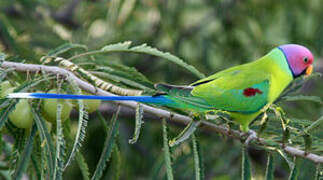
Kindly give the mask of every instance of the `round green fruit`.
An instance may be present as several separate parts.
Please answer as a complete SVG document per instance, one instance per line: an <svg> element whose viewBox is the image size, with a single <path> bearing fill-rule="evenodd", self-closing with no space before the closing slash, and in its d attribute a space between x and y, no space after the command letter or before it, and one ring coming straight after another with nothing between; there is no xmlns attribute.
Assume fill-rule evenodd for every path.
<svg viewBox="0 0 323 180"><path fill-rule="evenodd" d="M27 99L20 99L18 103L16 104L15 109L11 112L9 114L9 119L16 127L21 128L29 128L32 126L33 122L33 118L30 105L29 104ZM2 95L5 96L10 93L12 93L15 88L16 87L13 87L9 88L5 91L4 91Z"/></svg>
<svg viewBox="0 0 323 180"><path fill-rule="evenodd" d="M0 85L0 96L3 97L6 95L4 94L7 89L12 88L12 86L9 81L3 81Z"/></svg>
<svg viewBox="0 0 323 180"><path fill-rule="evenodd" d="M91 113L97 110L99 107L101 103L101 100L83 100L84 105L87 112ZM79 107L77 101L75 101L75 106L78 110ZM94 95L86 92L81 92L85 95Z"/></svg>
<svg viewBox="0 0 323 180"><path fill-rule="evenodd" d="M16 127L21 128L29 128L32 126L33 122L33 118L30 105L29 104L27 99L21 99L16 105L15 110L14 110L9 114L9 118L10 120Z"/></svg>
<svg viewBox="0 0 323 180"><path fill-rule="evenodd" d="M60 102L62 106L61 118L62 122L66 120L68 118L73 107L73 106L70 100L66 100L50 99L45 99L43 102L42 108L42 112L45 119L50 122L56 122L56 114L57 104ZM51 90L47 93L57 93L57 90L53 89L54 90Z"/></svg>

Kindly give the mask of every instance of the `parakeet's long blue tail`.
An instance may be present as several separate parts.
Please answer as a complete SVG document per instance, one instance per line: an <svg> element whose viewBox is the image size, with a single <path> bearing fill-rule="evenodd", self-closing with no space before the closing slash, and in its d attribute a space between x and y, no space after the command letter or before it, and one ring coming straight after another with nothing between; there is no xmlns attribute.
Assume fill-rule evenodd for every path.
<svg viewBox="0 0 323 180"><path fill-rule="evenodd" d="M174 101L170 99L165 96L160 95L158 96L106 96L86 95L82 95L62 94L42 93L11 93L7 95L7 98L27 98L48 99L90 99L94 100L115 101L133 101L146 103L150 103L164 105L170 105L175 103Z"/></svg>

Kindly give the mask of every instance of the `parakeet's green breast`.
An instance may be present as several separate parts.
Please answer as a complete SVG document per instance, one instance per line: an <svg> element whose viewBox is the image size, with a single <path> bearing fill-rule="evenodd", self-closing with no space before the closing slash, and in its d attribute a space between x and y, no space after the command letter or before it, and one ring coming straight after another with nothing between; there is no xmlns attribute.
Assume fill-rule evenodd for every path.
<svg viewBox="0 0 323 180"><path fill-rule="evenodd" d="M286 59L283 53L280 49L276 48L273 50L267 55L263 57L263 67L267 69L270 72L271 76L270 84L269 97L268 96L269 103L271 103L277 98L293 79L293 76Z"/></svg>

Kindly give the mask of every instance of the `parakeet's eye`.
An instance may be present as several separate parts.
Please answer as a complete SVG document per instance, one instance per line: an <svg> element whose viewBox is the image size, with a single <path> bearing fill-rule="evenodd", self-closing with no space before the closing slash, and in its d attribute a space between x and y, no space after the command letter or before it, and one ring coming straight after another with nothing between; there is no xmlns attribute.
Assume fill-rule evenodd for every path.
<svg viewBox="0 0 323 180"><path fill-rule="evenodd" d="M309 59L307 58L309 57L304 57L303 61L306 63L307 63Z"/></svg>

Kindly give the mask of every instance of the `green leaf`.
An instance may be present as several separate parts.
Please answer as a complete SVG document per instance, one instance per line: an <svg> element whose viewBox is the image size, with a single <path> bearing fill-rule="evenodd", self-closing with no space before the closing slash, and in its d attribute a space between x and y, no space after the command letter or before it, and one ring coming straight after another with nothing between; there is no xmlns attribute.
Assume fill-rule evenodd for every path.
<svg viewBox="0 0 323 180"><path fill-rule="evenodd" d="M167 52L166 53L159 50L146 45L147 44L141 44L143 45L132 47L130 50L133 52L143 53L157 56L163 58L172 62L186 69L199 78L204 78L205 76L204 74L200 72L193 66L186 63L181 59Z"/></svg>
<svg viewBox="0 0 323 180"><path fill-rule="evenodd" d="M200 78L204 78L206 76L200 72L194 67L193 66L186 63L181 59L167 52L167 53L161 51L155 48L153 48L144 44L130 48L131 42L129 41L125 41L127 42L119 43L105 46L100 50L103 52L129 52L142 53L152 55L163 58L180 66L189 71L193 74Z"/></svg>
<svg viewBox="0 0 323 180"><path fill-rule="evenodd" d="M286 154L286 153L279 149L276 149L276 150L283 158L287 163L290 169L292 169L294 166L295 165L293 161L292 163L292 161Z"/></svg>
<svg viewBox="0 0 323 180"><path fill-rule="evenodd" d="M66 43L48 52L48 56L56 56L66 52L72 49L79 48L86 50L87 50L87 46L80 44L68 43Z"/></svg>
<svg viewBox="0 0 323 180"><path fill-rule="evenodd" d="M79 99L77 100L79 108L79 112L78 127L74 142L72 150L66 162L64 169L66 169L73 159L75 154L79 149L81 147L81 143L83 142L85 135L87 123L88 115L85 109L84 105L83 100ZM81 90L75 82L70 78L67 79L73 89L73 93L76 94L80 95L81 94Z"/></svg>
<svg viewBox="0 0 323 180"><path fill-rule="evenodd" d="M306 77L301 77L297 78L285 89L281 95L275 102L277 102L281 100L282 100L282 98L297 91L302 87L304 83L312 79L321 77L322 75L321 73L315 72L316 73L312 73L310 76Z"/></svg>
<svg viewBox="0 0 323 180"><path fill-rule="evenodd" d="M82 174L83 179L85 180L89 180L90 174L89 169L84 157L81 153L82 152L76 152L76 160L80 169L80 170Z"/></svg>
<svg viewBox="0 0 323 180"><path fill-rule="evenodd" d="M167 123L165 118L162 119L163 136L163 145L164 157L166 169L167 177L168 180L172 180L174 179L172 167L171 156L168 140L168 136Z"/></svg>
<svg viewBox="0 0 323 180"><path fill-rule="evenodd" d="M193 150L194 160L195 178L197 180L201 180L205 179L204 172L203 155L202 157L200 146L198 140L197 141L196 137L194 133L192 134Z"/></svg>
<svg viewBox="0 0 323 180"><path fill-rule="evenodd" d="M33 112L35 123L36 121L37 128L40 134L41 140L43 142L45 142L45 150L47 158L48 167L50 174L51 179L54 172L55 164L54 166L55 160L55 149L50 136L49 132L45 123L45 121L39 113L41 111L38 109L32 108L32 114Z"/></svg>
<svg viewBox="0 0 323 180"><path fill-rule="evenodd" d="M108 133L108 130L109 128L105 119L100 111L97 111L97 114L100 121L102 125L103 129L106 134Z"/></svg>
<svg viewBox="0 0 323 180"><path fill-rule="evenodd" d="M103 68L98 68L97 71L88 71L91 73L98 76L99 77L115 81L116 82L120 82L128 86L135 88L141 89L147 92L153 93L155 92L154 87L152 82L144 80L134 74L128 72L123 70L115 70L111 68L107 67L101 67Z"/></svg>
<svg viewBox="0 0 323 180"><path fill-rule="evenodd" d="M242 168L241 166L242 170L241 179L244 180L251 180L252 176L251 178L251 166L250 161L248 155L247 148L244 144L242 150Z"/></svg>
<svg viewBox="0 0 323 180"><path fill-rule="evenodd" d="M124 41L126 42L122 42L115 44L107 45L102 48L101 51L109 52L112 51L117 51L128 50L132 42L130 41Z"/></svg>
<svg viewBox="0 0 323 180"><path fill-rule="evenodd" d="M97 180L100 179L105 168L107 160L108 162L115 143L116 135L118 131L118 121L117 121L120 110L120 106L119 106L116 113L113 116L110 124L109 135L108 133L104 143L104 147L94 173L91 179L93 180Z"/></svg>
<svg viewBox="0 0 323 180"><path fill-rule="evenodd" d="M179 144L184 141L188 139L195 131L198 126L200 125L200 121L192 120L184 129L179 135L171 140L170 139L169 146L172 147Z"/></svg>
<svg viewBox="0 0 323 180"><path fill-rule="evenodd" d="M42 175L42 170L44 169L41 169L42 165L41 159L39 155L37 150L34 149L40 149L40 144L38 140L38 139L37 137L36 142L38 144L34 145L39 147L34 147L33 150L34 150L31 155L31 158L33 165L36 175L37 179L41 179Z"/></svg>
<svg viewBox="0 0 323 180"><path fill-rule="evenodd" d="M298 166L297 168L298 164L297 161L296 163L297 159L295 156L294 165L291 170L290 173L288 180L297 180L298 174Z"/></svg>
<svg viewBox="0 0 323 180"><path fill-rule="evenodd" d="M323 116L320 117L320 118L315 121L309 126L307 128L306 127L304 131L306 132L310 132L317 127L319 127L320 124L323 123Z"/></svg>
<svg viewBox="0 0 323 180"><path fill-rule="evenodd" d="M119 149L117 143L114 147L112 160L113 162L112 169L113 167L112 171L113 173L113 177L112 179L116 180L120 179L120 177L122 169L121 166L122 168L121 159L122 161L121 157L122 157Z"/></svg>
<svg viewBox="0 0 323 180"><path fill-rule="evenodd" d="M138 103L137 105L136 112L136 119L135 128L133 136L128 142L131 144L132 144L136 143L139 137L141 128L143 123L142 119L143 117L143 108L141 104L142 103Z"/></svg>
<svg viewBox="0 0 323 180"><path fill-rule="evenodd" d="M62 126L61 115L62 109L62 105L63 104L59 103L57 104L57 108L56 112L57 112L56 118L57 116L56 123L56 150L55 163L55 167L54 172L53 179L61 180L62 178L63 173L64 169L65 148L65 143Z"/></svg>
<svg viewBox="0 0 323 180"><path fill-rule="evenodd" d="M34 138L37 131L37 127L35 123L32 128L31 132L26 145L25 145L23 153L20 156L18 164L16 169L15 170L13 177L13 179L21 179L21 178L23 174L26 170L29 163L29 162L31 155L33 147Z"/></svg>
<svg viewBox="0 0 323 180"><path fill-rule="evenodd" d="M267 161L266 172L265 176L266 180L273 180L274 178L274 159L272 153L267 153L268 155L267 154L268 158Z"/></svg>
<svg viewBox="0 0 323 180"><path fill-rule="evenodd" d="M299 95L295 96L288 96L282 97L282 100L289 101L303 101L303 100L315 102L322 104L323 104L323 102L321 98L317 96L308 96Z"/></svg>

